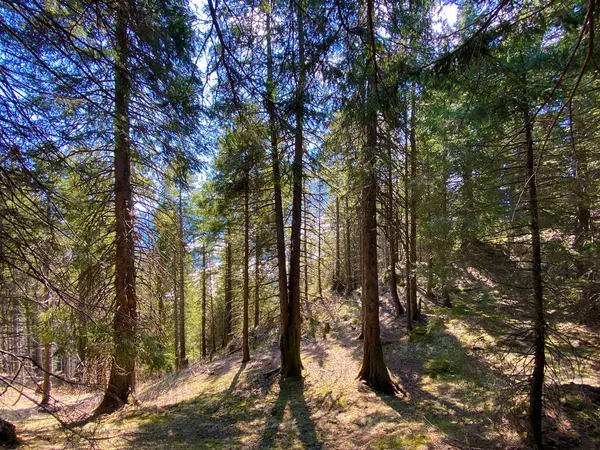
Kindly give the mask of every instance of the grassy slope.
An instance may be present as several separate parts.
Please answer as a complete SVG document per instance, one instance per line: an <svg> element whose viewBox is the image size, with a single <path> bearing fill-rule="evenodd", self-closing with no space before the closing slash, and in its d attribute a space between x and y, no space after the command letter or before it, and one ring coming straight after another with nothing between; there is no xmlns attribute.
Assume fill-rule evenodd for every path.
<svg viewBox="0 0 600 450"><path fill-rule="evenodd" d="M188 449L263 448L349 449L426 448L520 448L524 434L525 392L527 378L521 369L527 362L527 322L519 319L527 313L527 303L514 288L494 282L492 276L467 266L462 268L461 282L453 297L454 308L447 310L430 303L423 305L429 322L410 338L406 337L404 320L393 319L387 299L383 302L382 315L385 356L391 371L406 393L395 397L379 396L354 380L360 365L362 343L356 339L359 312L355 301L336 299L314 307L322 319L330 322L333 332L324 338L316 327L316 338L305 338L302 349L306 375L303 381L280 380L277 372L278 354L274 341L270 348L253 351L251 362L243 366L237 354L208 363L197 364L180 374L144 383L138 389L138 403L112 416L76 429L91 440L85 440L61 429L48 414L38 412L23 398L13 405L15 398L0 397L1 416L14 422L24 440L34 448L184 448ZM553 381L562 389L548 389L548 443L557 448L600 448L600 396L594 388L599 386L600 348L598 335L560 316L556 328L571 339L569 346L555 335L556 349L563 352L572 345L577 358L572 356L562 362L561 377ZM65 401L59 414L67 421L92 410L98 396L62 389L54 394ZM577 373L570 371L566 363L579 365Z"/></svg>

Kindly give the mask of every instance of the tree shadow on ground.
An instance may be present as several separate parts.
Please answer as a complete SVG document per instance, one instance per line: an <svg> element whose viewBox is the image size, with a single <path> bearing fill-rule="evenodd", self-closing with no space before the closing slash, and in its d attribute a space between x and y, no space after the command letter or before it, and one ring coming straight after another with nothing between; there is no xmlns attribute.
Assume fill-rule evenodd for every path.
<svg viewBox="0 0 600 450"><path fill-rule="evenodd" d="M128 421L135 421L139 425L126 438L134 448L226 448L244 446L245 440L254 436L258 440L260 427L264 419L264 392L269 391L276 377L264 375L261 370L255 370L252 374L248 373L242 384L242 375L247 368L246 364L241 364L227 388L222 391L204 393L190 400L180 402L165 408L142 408L127 417Z"/></svg>
<svg viewBox="0 0 600 450"><path fill-rule="evenodd" d="M281 448L288 448L292 446L296 437L301 441L305 449L320 449L322 446L318 438L314 422L308 409L304 393L304 383L302 379L281 379L279 385L280 388L277 399L270 412L270 416L267 420L267 423L260 442L257 448L262 449L268 449L276 447L277 443ZM289 412L294 420L297 430L292 429L292 424L284 420L287 406L289 408ZM299 436L296 436L296 430Z"/></svg>

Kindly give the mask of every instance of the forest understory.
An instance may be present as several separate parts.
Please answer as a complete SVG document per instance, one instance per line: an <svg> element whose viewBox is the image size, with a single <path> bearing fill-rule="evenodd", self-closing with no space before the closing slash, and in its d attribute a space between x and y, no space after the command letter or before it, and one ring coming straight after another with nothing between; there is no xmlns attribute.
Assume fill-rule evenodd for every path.
<svg viewBox="0 0 600 450"><path fill-rule="evenodd" d="M529 300L512 287L518 280L505 265L516 264L480 249L456 267L459 274L451 309L422 294L423 318L408 337L404 317L396 317L387 291L381 297L381 336L386 364L400 389L397 395L379 394L357 380L363 344L360 339L360 298L330 295L312 305L312 322L305 316L303 322L302 360L305 368L303 379L287 379L280 377L276 325L255 330L250 363L241 363L241 343L236 341L210 362L199 362L178 373L168 373L138 382L135 402L116 413L82 425L76 423L90 415L101 399L101 393L60 384L55 386L54 397L58 401L48 413L13 391L0 398L2 416L15 424L26 448L48 449L66 448L313 449L528 449L523 440L527 428L524 362L522 358L529 346L522 332L530 326L523 318ZM558 308L549 311L549 322L555 325L559 338L553 339L561 358L550 363L544 428L546 448L600 449L600 341L593 329L581 324L581 317Z"/></svg>
<svg viewBox="0 0 600 450"><path fill-rule="evenodd" d="M350 449L600 449L600 0L61 0L0 0L0 445L29 448Z"/></svg>

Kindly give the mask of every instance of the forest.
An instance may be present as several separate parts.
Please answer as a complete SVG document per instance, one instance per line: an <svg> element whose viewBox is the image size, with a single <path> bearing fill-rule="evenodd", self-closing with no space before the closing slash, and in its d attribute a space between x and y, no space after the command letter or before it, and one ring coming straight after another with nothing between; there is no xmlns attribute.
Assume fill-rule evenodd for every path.
<svg viewBox="0 0 600 450"><path fill-rule="evenodd" d="M89 0L0 0L0 448L197 449L600 449L600 2L594 0Z"/></svg>

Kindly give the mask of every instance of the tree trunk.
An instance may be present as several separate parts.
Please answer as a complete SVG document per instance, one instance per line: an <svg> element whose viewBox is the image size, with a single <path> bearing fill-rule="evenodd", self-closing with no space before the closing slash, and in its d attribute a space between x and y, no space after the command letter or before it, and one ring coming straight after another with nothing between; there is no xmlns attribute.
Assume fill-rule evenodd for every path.
<svg viewBox="0 0 600 450"><path fill-rule="evenodd" d="M262 251L261 243L259 238L258 229L256 233L255 244L255 272L254 295L254 328L259 327L260 321L260 287L261 281L260 270L260 266Z"/></svg>
<svg viewBox="0 0 600 450"><path fill-rule="evenodd" d="M396 271L397 253L396 242L394 204L393 175L392 164L393 164L391 148L388 147L387 195L388 199L387 224L388 231L389 251L390 271L388 280L392 302L396 311L396 315L400 317L404 312L397 290L397 275Z"/></svg>
<svg viewBox="0 0 600 450"><path fill-rule="evenodd" d="M249 185L248 174L247 172L244 187L244 258L243 281L243 313L242 336L242 363L250 361L249 342L249 273L249 260L250 254L249 229L250 225L249 202Z"/></svg>
<svg viewBox="0 0 600 450"><path fill-rule="evenodd" d="M362 183L362 208L363 287L364 331L363 362L358 378L366 382L373 388L388 394L396 393L396 388L391 379L383 358L383 351L380 339L379 306L377 239L377 173L376 169L377 139L377 112L367 108L365 119L366 123L367 141L362 152L363 178ZM377 79L373 22L373 7L372 0L367 1L368 10L367 15L371 40L371 50L373 69L373 76L370 82L370 97L373 98L377 91L376 85Z"/></svg>
<svg viewBox="0 0 600 450"><path fill-rule="evenodd" d="M442 294L441 292L443 306L448 308L452 307L448 283L448 273L451 269L449 266L449 256L452 246L450 239L450 221L447 210L448 194L447 183L448 175L445 171L442 180L441 192L442 196L441 209L440 213L444 224L442 251L441 252L441 277Z"/></svg>
<svg viewBox="0 0 600 450"><path fill-rule="evenodd" d="M280 333L281 373L285 374L287 370L289 349L286 341L288 325L290 319L289 315L286 256L285 247L285 237L282 202L280 165L279 167L278 132L276 122L275 97L275 86L273 78L273 65L271 31L271 2L266 18L267 62L267 79L266 83L267 93L267 99L266 104L269 117L269 126L270 142L273 176L275 218L278 271L278 287L280 307Z"/></svg>
<svg viewBox="0 0 600 450"><path fill-rule="evenodd" d="M203 266L202 271L202 312L201 335L202 359L204 359L207 357L206 338L206 278L207 274L206 267L206 244L204 244L202 254L202 262Z"/></svg>
<svg viewBox="0 0 600 450"><path fill-rule="evenodd" d="M178 238L179 244L179 293L179 315L180 325L179 329L180 349L180 368L185 369L188 365L188 361L186 353L185 313L185 268L184 264L185 252L185 245L183 215L182 193L182 189L180 185L179 190L179 234Z"/></svg>
<svg viewBox="0 0 600 450"><path fill-rule="evenodd" d="M178 299L179 295L177 277L178 268L174 256L172 260L173 280L173 315L174 337L174 346L175 360L176 370L180 370L180 346L179 329L180 325L179 316L179 301Z"/></svg>
<svg viewBox="0 0 600 450"><path fill-rule="evenodd" d="M417 159L416 132L416 126L415 111L416 103L415 99L416 95L414 87L411 97L410 128L410 145L411 149L410 156L410 177L411 181L410 210L410 237L409 241L410 247L410 286L412 306L411 311L413 320L420 320L420 309L417 304L417 210L417 196L415 184L417 180Z"/></svg>
<svg viewBox="0 0 600 450"><path fill-rule="evenodd" d="M409 171L409 164L408 145L405 145L404 176L405 185L404 220L404 231L405 237L404 242L405 264L405 291L407 315L407 332L410 333L413 328L413 304L411 284L411 272L410 237L410 223L409 214L411 193Z"/></svg>
<svg viewBox="0 0 600 450"><path fill-rule="evenodd" d="M286 355L286 366L283 373L284 377L296 377L301 376L302 366L300 354L301 327L300 304L300 271L302 212L302 189L304 140L303 129L304 117L305 73L303 13L300 5L296 4L296 11L298 34L298 84L296 90L296 119L294 153L292 168L293 187L290 262L289 285L289 306L288 310L289 318L282 341L282 347Z"/></svg>
<svg viewBox="0 0 600 450"><path fill-rule="evenodd" d="M227 232L226 254L225 281L225 306L224 325L223 346L224 348L231 339L232 329L232 252L230 239L230 227L228 223Z"/></svg>
<svg viewBox="0 0 600 450"><path fill-rule="evenodd" d="M543 449L542 415L543 411L543 394L545 359L545 346L546 324L544 312L543 284L541 266L541 246L538 208L537 187L537 174L534 159L534 155L532 131L532 125L529 115L525 112L524 117L527 149L526 150L527 184L529 193L530 209L530 227L532 243L532 279L534 290L534 309L535 313L534 324L534 367L531 379L529 415L531 429L529 438L536 449Z"/></svg>
<svg viewBox="0 0 600 450"><path fill-rule="evenodd" d="M302 242L303 246L302 254L304 255L303 276L304 292L305 316L311 320L312 318L312 314L310 306L309 293L309 275L308 271L309 267L308 240L308 211L306 208L308 208L308 203L306 199L306 194L307 193L303 192L303 202L306 206L304 212L303 229L303 238Z"/></svg>
<svg viewBox="0 0 600 450"><path fill-rule="evenodd" d="M212 291L213 291L212 284L212 274L209 270L209 299L210 303L211 325L211 346L210 359L212 362L212 357L216 351L216 332L215 328L216 328L214 313L214 305Z"/></svg>
<svg viewBox="0 0 600 450"><path fill-rule="evenodd" d="M336 253L334 271L333 288L336 292L340 293L340 278L341 272L340 267L341 263L340 256L340 223L339 200L339 196L340 195L336 196L335 210L335 214L336 230L335 228L336 236L336 246L335 251Z"/></svg>
<svg viewBox="0 0 600 450"><path fill-rule="evenodd" d="M43 347L43 373L42 392L42 396L40 404L45 406L49 405L49 403L51 396L51 390L52 386L51 381L51 375L53 368L53 347L52 342L46 342Z"/></svg>
<svg viewBox="0 0 600 450"><path fill-rule="evenodd" d="M349 199L349 193L346 193L345 198L345 254L346 276L346 295L350 295L353 289L353 282L351 260L351 245L350 224Z"/></svg>
<svg viewBox="0 0 600 450"><path fill-rule="evenodd" d="M114 411L127 402L133 387L135 372L137 313L136 281L134 244L135 234L134 227L130 153L130 121L129 114L130 82L128 71L129 47L128 37L129 17L128 5L119 2L116 13L115 54L115 117L114 121L115 135L114 165L115 183L116 241L115 275L116 311L114 321L114 332L115 346L109 381L102 401L95 413L106 413Z"/></svg>
<svg viewBox="0 0 600 450"><path fill-rule="evenodd" d="M317 218L317 262L317 282L318 294L319 300L323 298L322 278L321 263L321 225L321 183L319 180L318 191L318 195Z"/></svg>

